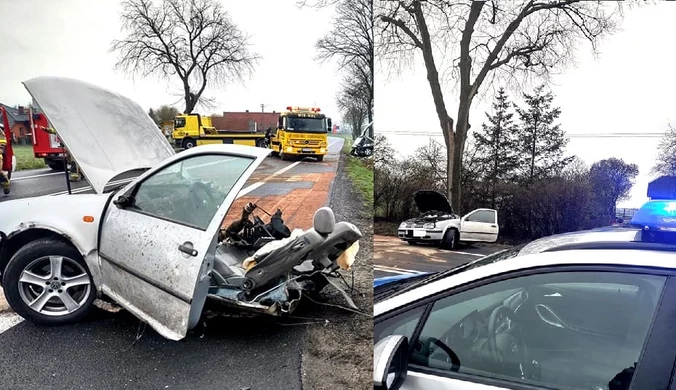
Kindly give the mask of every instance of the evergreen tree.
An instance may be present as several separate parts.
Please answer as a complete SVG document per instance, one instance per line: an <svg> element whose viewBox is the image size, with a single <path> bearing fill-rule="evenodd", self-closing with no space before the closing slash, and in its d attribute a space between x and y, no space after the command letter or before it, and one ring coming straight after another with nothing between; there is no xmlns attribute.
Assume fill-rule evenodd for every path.
<svg viewBox="0 0 676 390"><path fill-rule="evenodd" d="M489 124L484 123L479 131L474 133L475 144L477 152L476 164L482 167L484 174L483 178L487 185L492 207L496 209L496 202L499 192L500 183L512 179L519 162L515 149L517 145L517 134L513 120L514 113L510 112L511 104L504 89L500 88L492 104L493 114L485 113Z"/></svg>
<svg viewBox="0 0 676 390"><path fill-rule="evenodd" d="M568 141L560 125L553 123L559 118L561 111L559 107L551 107L554 97L551 92L544 93L544 85L540 85L532 94L524 94L525 108L515 107L519 117L517 151L520 162L521 178L523 182L530 185L542 179L554 176L560 173L571 160L571 156L564 159L563 154Z"/></svg>

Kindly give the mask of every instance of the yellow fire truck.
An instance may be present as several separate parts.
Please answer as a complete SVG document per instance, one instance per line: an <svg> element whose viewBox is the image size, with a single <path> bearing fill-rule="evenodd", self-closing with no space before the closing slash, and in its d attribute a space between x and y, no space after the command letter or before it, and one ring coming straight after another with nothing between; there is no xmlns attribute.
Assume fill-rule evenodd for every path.
<svg viewBox="0 0 676 390"><path fill-rule="evenodd" d="M264 133L260 132L251 133L235 131L216 130L212 123L211 118L197 114L182 114L175 117L172 138L175 146L185 149L191 148L198 145L209 144L239 144L252 146L265 147L267 145Z"/></svg>
<svg viewBox="0 0 676 390"><path fill-rule="evenodd" d="M293 107L289 106L285 112L280 113L279 122L277 128L270 136L270 147L273 151L272 153L279 156L283 160L295 157L313 157L320 161L322 161L328 150L328 133L332 128L331 119L320 113L320 108L311 108Z"/></svg>

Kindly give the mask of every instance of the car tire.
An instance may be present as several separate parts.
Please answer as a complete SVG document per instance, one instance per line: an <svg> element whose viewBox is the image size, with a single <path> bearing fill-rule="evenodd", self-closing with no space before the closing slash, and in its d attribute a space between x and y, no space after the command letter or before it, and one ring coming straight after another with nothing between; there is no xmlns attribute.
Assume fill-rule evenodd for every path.
<svg viewBox="0 0 676 390"><path fill-rule="evenodd" d="M458 231L454 228L449 228L446 232L441 243L441 248L446 249L452 250L456 248L458 243L459 235Z"/></svg>
<svg viewBox="0 0 676 390"><path fill-rule="evenodd" d="M97 294L90 272L80 253L71 245L62 241L53 239L39 239L22 246L10 260L3 275L3 287L5 296L9 304L15 312L28 321L42 325L59 325L77 322L85 318L91 312ZM41 306L38 311L30 306L37 304ZM45 286L41 286L44 281Z"/></svg>
<svg viewBox="0 0 676 390"><path fill-rule="evenodd" d="M417 245L418 243L418 241L413 240L409 240L406 242L410 245Z"/></svg>

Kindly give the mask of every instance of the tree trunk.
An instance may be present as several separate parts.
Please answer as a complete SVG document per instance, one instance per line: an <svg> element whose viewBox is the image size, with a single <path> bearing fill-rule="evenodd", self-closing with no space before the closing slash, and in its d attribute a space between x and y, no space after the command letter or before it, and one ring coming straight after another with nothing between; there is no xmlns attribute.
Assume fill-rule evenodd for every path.
<svg viewBox="0 0 676 390"><path fill-rule="evenodd" d="M452 168L451 175L451 203L452 207L455 212L460 212L461 197L462 191L462 180L461 180L463 156L465 143L469 126L469 111L471 100L468 96L461 96L458 112L458 118L453 145L453 161L450 168Z"/></svg>

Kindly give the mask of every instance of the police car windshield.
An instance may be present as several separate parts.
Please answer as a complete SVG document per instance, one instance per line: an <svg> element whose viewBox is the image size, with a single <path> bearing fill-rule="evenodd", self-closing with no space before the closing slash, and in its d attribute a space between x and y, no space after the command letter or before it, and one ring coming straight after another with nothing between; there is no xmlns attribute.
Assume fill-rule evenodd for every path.
<svg viewBox="0 0 676 390"><path fill-rule="evenodd" d="M316 118L310 118L294 117L292 116L287 118L287 128L286 130L294 132L324 133L328 132L327 131L324 119Z"/></svg>

